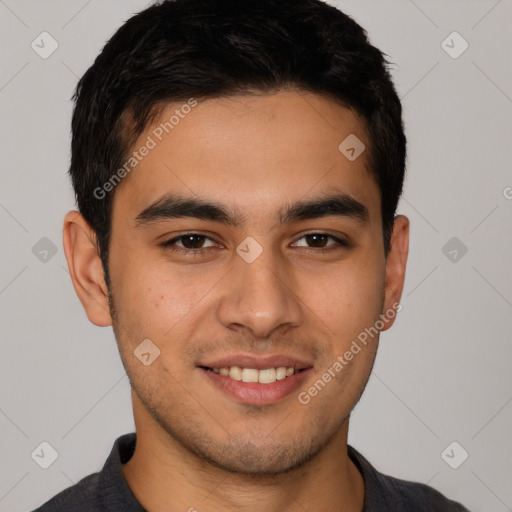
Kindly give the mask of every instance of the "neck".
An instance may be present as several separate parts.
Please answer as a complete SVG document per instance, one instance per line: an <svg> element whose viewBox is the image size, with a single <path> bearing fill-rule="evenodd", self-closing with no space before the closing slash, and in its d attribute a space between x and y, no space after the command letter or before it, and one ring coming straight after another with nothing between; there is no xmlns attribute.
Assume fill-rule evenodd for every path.
<svg viewBox="0 0 512 512"><path fill-rule="evenodd" d="M231 473L198 458L165 432L154 420L148 417L141 421L141 415L136 414L138 407L134 401L137 439L135 451L132 457L122 468L128 484L139 503L149 512L215 512L219 510L243 512L253 511L256 502L259 509L271 512L289 512L299 510L314 510L352 512L362 512L364 500L364 482L361 474L347 454L348 418L322 451L301 467L271 476Z"/></svg>

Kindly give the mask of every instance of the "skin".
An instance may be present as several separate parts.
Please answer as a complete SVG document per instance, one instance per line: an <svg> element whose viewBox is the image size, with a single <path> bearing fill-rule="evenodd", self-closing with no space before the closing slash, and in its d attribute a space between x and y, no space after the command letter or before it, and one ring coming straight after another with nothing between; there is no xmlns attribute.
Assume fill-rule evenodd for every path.
<svg viewBox="0 0 512 512"><path fill-rule="evenodd" d="M64 246L73 284L90 321L97 326L113 326L122 359L131 383L137 443L134 455L122 470L138 501L150 512L255 510L288 512L293 510L362 511L364 500L364 481L347 454L348 419L369 378L378 345L377 335L306 405L300 403L296 394L307 389L348 349L355 338L401 300L408 251L409 221L405 216L396 216L389 254L384 254L379 187L367 168L369 142L363 121L352 111L321 95L283 90L275 94L230 97L200 102L138 165L114 191L110 261L112 309L95 244L95 234L77 211L67 213L64 224ZM312 362L313 368L298 390L272 405L246 405L216 389L196 366L198 361L242 352L254 354L287 354ZM191 218L165 219L140 228L135 223L136 215L167 191L214 200L247 215L246 223L236 228L212 221ZM285 205L331 192L336 187L365 205L369 214L367 223L348 216L328 216L282 225L276 222L277 212ZM193 231L209 237L180 248L204 247L202 256L178 255L158 244ZM337 145L353 132L368 148L353 163L340 153ZM147 337L161 349L160 357L145 367L132 352ZM264 248L260 256L249 265L235 250L250 235ZM338 246L333 239L309 242L305 234L324 233L350 240L350 247ZM136 149L162 120L158 119L140 136ZM181 105L168 104L161 118L166 120ZM323 245L338 248L321 253ZM391 319L382 330L394 324Z"/></svg>

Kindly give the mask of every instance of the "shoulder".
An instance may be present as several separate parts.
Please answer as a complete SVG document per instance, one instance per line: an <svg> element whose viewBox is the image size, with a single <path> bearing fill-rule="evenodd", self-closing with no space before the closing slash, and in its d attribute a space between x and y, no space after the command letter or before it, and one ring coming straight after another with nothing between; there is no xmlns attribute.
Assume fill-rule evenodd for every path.
<svg viewBox="0 0 512 512"><path fill-rule="evenodd" d="M382 479L385 481L392 495L404 505L404 510L413 510L416 512L430 512L434 510L438 512L470 512L461 503L451 500L434 488L422 483L403 480L387 475L381 474Z"/></svg>
<svg viewBox="0 0 512 512"><path fill-rule="evenodd" d="M118 437L114 443L111 452L100 471L86 476L74 485L65 489L38 508L31 512L106 512L104 511L145 512L133 494L124 476L122 466L133 454L136 441L136 433L130 433Z"/></svg>
<svg viewBox="0 0 512 512"><path fill-rule="evenodd" d="M425 484L396 478L380 472L358 451L349 445L348 452L350 458L362 474L365 485L365 499L364 512L433 512L470 512L461 503L451 500L435 489Z"/></svg>
<svg viewBox="0 0 512 512"><path fill-rule="evenodd" d="M98 472L85 477L74 485L65 489L53 497L48 501L32 512L100 512L99 504L95 502L95 492L98 482Z"/></svg>

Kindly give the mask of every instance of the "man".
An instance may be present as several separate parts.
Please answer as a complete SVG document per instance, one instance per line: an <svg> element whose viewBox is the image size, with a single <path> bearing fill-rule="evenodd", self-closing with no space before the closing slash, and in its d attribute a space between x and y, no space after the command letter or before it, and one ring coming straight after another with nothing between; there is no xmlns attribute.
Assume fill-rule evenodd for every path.
<svg viewBox="0 0 512 512"><path fill-rule="evenodd" d="M409 219L395 213L404 178L406 150L399 102L381 52L370 45L362 28L338 10L318 0L171 0L152 6L130 19L118 30L77 85L73 123L71 175L79 209L65 215L63 243L73 285L90 321L98 326L112 326L131 385L136 433L119 437L102 471L87 477L50 500L37 511L188 511L461 511L468 510L426 485L399 480L379 473L357 450L347 444L349 418L367 383L375 358L380 331L390 328L399 309L408 252Z"/></svg>

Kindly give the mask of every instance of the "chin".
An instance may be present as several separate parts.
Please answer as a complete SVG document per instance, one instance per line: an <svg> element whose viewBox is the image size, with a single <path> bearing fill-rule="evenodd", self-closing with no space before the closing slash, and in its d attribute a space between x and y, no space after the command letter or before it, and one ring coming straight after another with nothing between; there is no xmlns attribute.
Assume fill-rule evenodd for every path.
<svg viewBox="0 0 512 512"><path fill-rule="evenodd" d="M228 473L266 477L291 472L301 467L310 460L321 450L321 446L316 447L311 443L295 440L293 443L261 446L248 441L235 443L216 450L214 454L206 450L202 450L196 446L193 450L200 459Z"/></svg>

